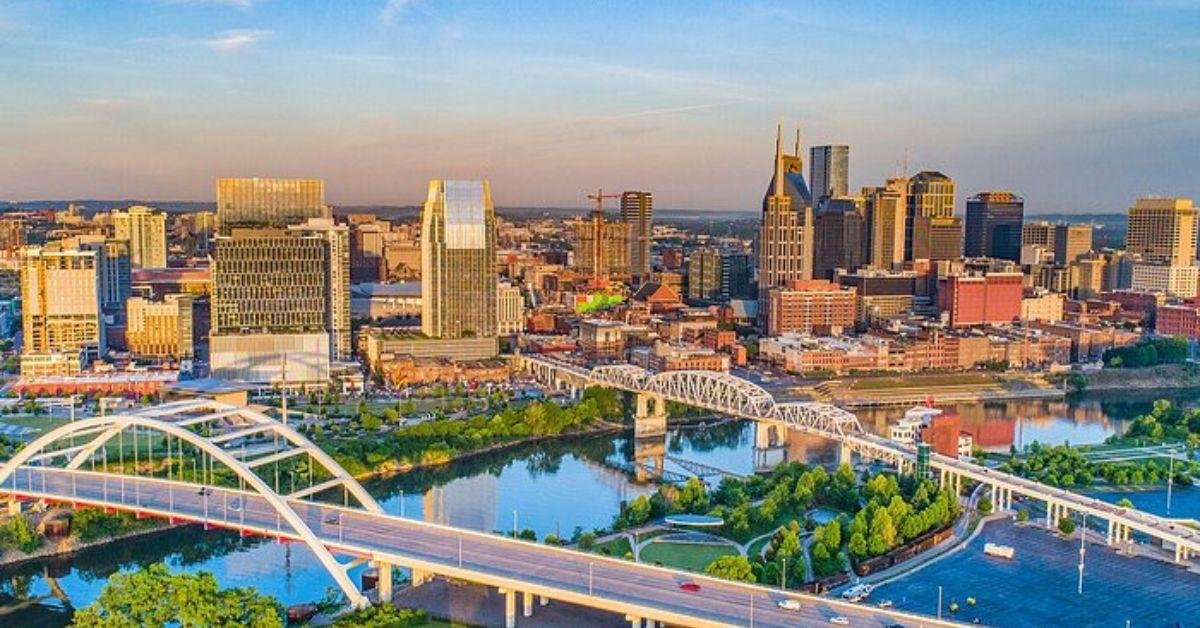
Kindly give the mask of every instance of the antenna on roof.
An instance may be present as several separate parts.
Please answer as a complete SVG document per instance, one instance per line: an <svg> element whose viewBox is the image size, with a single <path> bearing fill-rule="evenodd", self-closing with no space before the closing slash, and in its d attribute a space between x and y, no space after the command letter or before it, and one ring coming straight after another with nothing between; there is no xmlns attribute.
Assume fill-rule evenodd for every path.
<svg viewBox="0 0 1200 628"><path fill-rule="evenodd" d="M907 177L909 170L909 154L910 150L909 147L905 147L904 153L903 168L901 175L903 177Z"/></svg>

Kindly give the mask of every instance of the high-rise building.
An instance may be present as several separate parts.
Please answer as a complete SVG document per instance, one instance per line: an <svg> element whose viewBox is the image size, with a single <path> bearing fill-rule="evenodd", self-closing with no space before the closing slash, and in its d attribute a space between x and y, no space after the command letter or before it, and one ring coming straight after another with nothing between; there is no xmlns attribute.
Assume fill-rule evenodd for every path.
<svg viewBox="0 0 1200 628"><path fill-rule="evenodd" d="M351 279L352 283L379 282L387 279L387 271L384 255L385 244L391 231L391 224L384 220L360 221L352 223L350 232L351 262Z"/></svg>
<svg viewBox="0 0 1200 628"><path fill-rule="evenodd" d="M116 240L128 241L130 261L132 268L167 268L166 214L146 206L134 205L123 211L115 209L111 214Z"/></svg>
<svg viewBox="0 0 1200 628"><path fill-rule="evenodd" d="M651 267L650 263L652 238L652 193L643 191L624 191L621 196L620 216L622 221L629 225L629 249L630 273L642 283L649 277Z"/></svg>
<svg viewBox="0 0 1200 628"><path fill-rule="evenodd" d="M330 360L349 360L349 230L326 217L284 227L234 228L216 239L212 266L213 290L211 305L211 366L214 377L256 383L299 385L327 383Z"/></svg>
<svg viewBox="0 0 1200 628"><path fill-rule="evenodd" d="M784 155L782 148L781 127L777 127L777 136L773 176L763 201L763 215L759 241L758 264L759 303L758 308L759 325L763 329L767 328L769 314L768 299L770 288L783 287L790 280L812 279L814 228L812 197L803 176L803 161L800 155L800 140L798 131L793 155Z"/></svg>
<svg viewBox="0 0 1200 628"><path fill-rule="evenodd" d="M849 147L845 145L825 145L810 147L810 179L813 202L826 198L847 196L849 189Z"/></svg>
<svg viewBox="0 0 1200 628"><path fill-rule="evenodd" d="M138 297L127 300L126 343L130 352L137 357L184 359L192 357L194 352L193 333L193 300L190 295L173 294L158 302Z"/></svg>
<svg viewBox="0 0 1200 628"><path fill-rule="evenodd" d="M917 219L924 218L951 219L954 215L955 184L951 178L938 171L921 171L908 180L906 205L905 248L905 259L936 259L917 255L917 249L922 249L928 254L932 246L928 239L935 224L942 231L938 235L942 237L949 235L947 230L952 227L951 222L946 220L934 221L922 221ZM918 244L913 242L919 225L924 229L925 241ZM936 248L943 251L946 247L942 241ZM949 259L941 257L937 259Z"/></svg>
<svg viewBox="0 0 1200 628"><path fill-rule="evenodd" d="M498 319L497 326L497 334L504 336L508 336L520 333L525 327L525 315L524 298L520 287L506 282L498 283L497 310Z"/></svg>
<svg viewBox="0 0 1200 628"><path fill-rule="evenodd" d="M324 181L317 179L235 178L222 178L217 180L217 214L221 229L226 230L241 226L279 226L303 222L309 218L330 218L330 211L324 200Z"/></svg>
<svg viewBox="0 0 1200 628"><path fill-rule="evenodd" d="M715 247L701 247L691 251L688 255L686 266L687 289L686 294L688 299L698 301L718 301L721 297L721 251Z"/></svg>
<svg viewBox="0 0 1200 628"><path fill-rule="evenodd" d="M1023 290L1023 277L1020 272L982 273L954 274L938 278L937 298L939 310L947 316L948 324L953 327L989 324L1008 324L1020 318Z"/></svg>
<svg viewBox="0 0 1200 628"><path fill-rule="evenodd" d="M1092 225L1084 223L1076 224L1060 224L1055 226L1055 234L1054 247L1056 264L1069 264L1092 250L1093 238Z"/></svg>
<svg viewBox="0 0 1200 628"><path fill-rule="evenodd" d="M495 218L489 182L484 181L433 180L429 184L422 219L422 332L432 338L493 337L497 335L497 274L495 262ZM627 239L621 238L622 249L627 251Z"/></svg>
<svg viewBox="0 0 1200 628"><path fill-rule="evenodd" d="M980 193L968 199L966 207L964 254L969 257L988 257L1019 261L1022 235L1024 200L1020 197L1008 191L989 191Z"/></svg>
<svg viewBox="0 0 1200 628"><path fill-rule="evenodd" d="M866 213L870 246L868 263L876 268L889 269L904 261L905 249L907 180L902 178L890 178L883 187L864 188L863 195L866 200Z"/></svg>
<svg viewBox="0 0 1200 628"><path fill-rule="evenodd" d="M632 224L622 221L609 221L600 207L590 213L587 218L575 222L572 239L573 255L573 265L580 274L592 277L595 282L603 282L613 279L626 279L631 275L630 256L631 252Z"/></svg>
<svg viewBox="0 0 1200 628"><path fill-rule="evenodd" d="M101 314L99 269L102 253L94 249L83 248L62 242L53 242L44 246L29 246L23 250L20 269L23 332L22 375L68 374L79 373L82 355L96 359L106 350L103 318ZM63 368L52 372L42 368L51 363Z"/></svg>
<svg viewBox="0 0 1200 628"><path fill-rule="evenodd" d="M815 217L814 252L813 274L816 279L832 280L835 269L842 269L851 272L864 264L864 246L866 238L866 227L863 216L853 198L835 197L824 200Z"/></svg>
<svg viewBox="0 0 1200 628"><path fill-rule="evenodd" d="M1069 264L1085 253L1092 250L1092 226L1084 223L1074 224L1056 224L1045 221L1026 222L1022 228L1022 246L1043 246L1053 254L1055 264Z"/></svg>
<svg viewBox="0 0 1200 628"><path fill-rule="evenodd" d="M927 259L932 261L957 259L963 256L963 223L961 218L953 216L945 217L915 216L914 220L911 256L913 260Z"/></svg>
<svg viewBox="0 0 1200 628"><path fill-rule="evenodd" d="M1126 249L1129 253L1142 255L1146 261L1163 263L1173 266L1195 266L1197 254L1197 222L1198 210L1189 198L1144 198L1137 200L1129 210Z"/></svg>

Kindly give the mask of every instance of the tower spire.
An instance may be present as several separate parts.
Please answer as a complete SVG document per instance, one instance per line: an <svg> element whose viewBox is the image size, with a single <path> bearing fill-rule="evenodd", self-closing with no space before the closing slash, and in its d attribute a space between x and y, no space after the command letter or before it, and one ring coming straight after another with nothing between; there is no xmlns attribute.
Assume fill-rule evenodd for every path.
<svg viewBox="0 0 1200 628"><path fill-rule="evenodd" d="M795 140L795 153L794 153L797 158L801 158L801 129L799 124L797 124Z"/></svg>
<svg viewBox="0 0 1200 628"><path fill-rule="evenodd" d="M784 175L782 148L782 124L781 121L777 123L777 132L774 171L774 183L773 196L783 196L785 187L783 179Z"/></svg>

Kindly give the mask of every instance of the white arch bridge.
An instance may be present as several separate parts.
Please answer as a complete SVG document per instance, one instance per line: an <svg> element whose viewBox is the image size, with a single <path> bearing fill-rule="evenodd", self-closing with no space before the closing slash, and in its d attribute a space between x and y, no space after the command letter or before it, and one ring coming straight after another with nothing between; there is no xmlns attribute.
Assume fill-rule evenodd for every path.
<svg viewBox="0 0 1200 628"><path fill-rule="evenodd" d="M409 568L416 586L435 574L495 587L505 594L505 626L515 627L519 597L526 617L552 599L624 614L636 628L664 623L702 627L738 625L781 626L823 621L831 615L852 617L856 625L916 624L951 625L899 611L868 608L833 600L738 583L389 515L347 472L300 433L253 409L207 400L188 400L150 407L137 412L79 420L53 430L30 443L0 467L0 492L13 508L23 501L42 500L97 507L305 543L355 606L369 603L347 571L368 561L379 569L376 597L390 601L393 566ZM779 609L777 603L787 597L804 601L800 614ZM703 596L681 590L678 584L689 580L703 582Z"/></svg>

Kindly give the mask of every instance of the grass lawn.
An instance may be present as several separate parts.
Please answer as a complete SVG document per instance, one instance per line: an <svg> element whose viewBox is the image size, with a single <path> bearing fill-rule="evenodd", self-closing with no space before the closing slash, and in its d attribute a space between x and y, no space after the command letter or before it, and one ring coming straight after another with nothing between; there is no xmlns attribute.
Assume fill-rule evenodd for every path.
<svg viewBox="0 0 1200 628"><path fill-rule="evenodd" d="M771 541L771 537L764 537L754 542L748 546L748 558L752 559L761 556L763 550Z"/></svg>
<svg viewBox="0 0 1200 628"><path fill-rule="evenodd" d="M603 543L598 543L595 547L593 551L600 554L617 558L624 558L626 554L632 552L632 548L628 539L624 537L620 537ZM604 550L608 550L606 554Z"/></svg>
<svg viewBox="0 0 1200 628"><path fill-rule="evenodd" d="M5 415L0 417L0 421L12 425L37 430L39 434L63 425L69 422L69 417L53 417L42 415L37 416L29 415Z"/></svg>
<svg viewBox="0 0 1200 628"><path fill-rule="evenodd" d="M713 561L722 556L739 554L735 548L725 545L709 545L685 543L676 543L654 542L642 549L640 558L642 563L655 564L697 572L701 572Z"/></svg>

